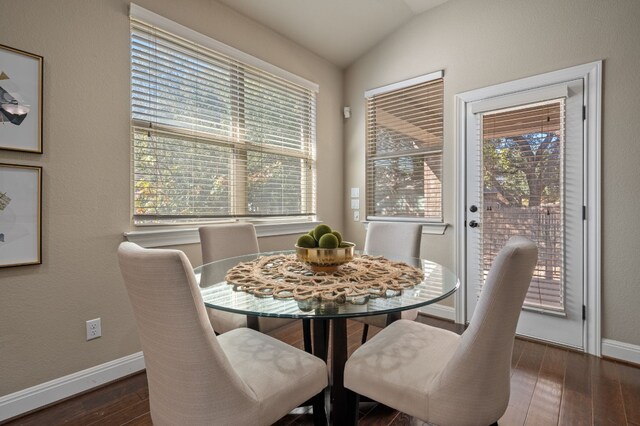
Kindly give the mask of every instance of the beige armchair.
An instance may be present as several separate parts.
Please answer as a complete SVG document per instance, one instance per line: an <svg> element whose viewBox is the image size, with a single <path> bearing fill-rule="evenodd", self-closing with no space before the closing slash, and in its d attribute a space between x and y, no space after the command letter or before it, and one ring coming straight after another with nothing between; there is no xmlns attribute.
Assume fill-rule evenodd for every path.
<svg viewBox="0 0 640 426"><path fill-rule="evenodd" d="M251 254L260 252L257 236L254 225L247 223L234 223L204 226L199 228L202 254L204 264L227 258ZM207 312L214 329L219 334L241 327L247 327L247 316L208 308ZM296 320L288 319L272 318L258 317L259 331L266 333Z"/></svg>
<svg viewBox="0 0 640 426"><path fill-rule="evenodd" d="M302 403L312 398L314 402L314 424L326 424L323 390L327 385L327 366L320 359L263 334L247 328L238 328L216 338L206 314L205 307L190 262L182 252L175 250L148 250L126 241L117 249L120 267L132 306L143 351L148 381L151 417L154 425L270 425Z"/></svg>
<svg viewBox="0 0 640 426"><path fill-rule="evenodd" d="M369 224L365 239L364 251L366 254L387 256L392 259L406 257L418 258L420 255L420 248L422 232L422 225L415 223L385 222L371 222ZM362 344L367 340L369 324L383 329L388 323L388 315L376 315L354 318L354 320L364 323L364 327L362 337ZM414 321L417 318L418 310L414 310L401 311L401 318Z"/></svg>
<svg viewBox="0 0 640 426"><path fill-rule="evenodd" d="M415 322L402 320L393 323L357 350L346 363L344 375L344 386L352 391L352 418L355 422L356 394L363 395L424 421L444 426L488 425L496 422L504 413L509 402L511 358L516 327L525 296L537 261L537 249L534 243L523 237L513 237L497 255L481 293L474 315L467 330L461 335Z"/></svg>

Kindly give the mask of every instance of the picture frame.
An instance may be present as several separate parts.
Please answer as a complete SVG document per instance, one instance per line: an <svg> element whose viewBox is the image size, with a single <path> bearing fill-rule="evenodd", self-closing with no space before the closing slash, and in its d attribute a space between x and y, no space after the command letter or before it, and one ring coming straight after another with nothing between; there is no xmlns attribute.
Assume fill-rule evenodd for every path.
<svg viewBox="0 0 640 426"><path fill-rule="evenodd" d="M42 167L14 164L0 163L0 268L17 266L42 264L42 227L41 223L42 199Z"/></svg>
<svg viewBox="0 0 640 426"><path fill-rule="evenodd" d="M36 153L42 153L43 73L43 57L0 44L0 149Z"/></svg>

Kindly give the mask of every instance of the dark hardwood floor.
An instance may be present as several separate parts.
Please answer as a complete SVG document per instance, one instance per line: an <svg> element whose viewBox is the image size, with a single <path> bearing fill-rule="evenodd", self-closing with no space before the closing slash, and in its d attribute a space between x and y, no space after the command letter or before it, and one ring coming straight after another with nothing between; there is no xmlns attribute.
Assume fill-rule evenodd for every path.
<svg viewBox="0 0 640 426"><path fill-rule="evenodd" d="M508 409L499 422L500 426L521 425L629 425L640 426L640 368L538 343L516 339L512 361L511 396ZM7 425L151 425L146 374L140 373L11 421ZM368 426L405 425L411 424L411 418L388 407L374 403L362 403L360 415L360 425ZM272 336L299 348L303 345L301 327L296 323L271 332ZM308 408L299 408L279 421L276 425L313 425ZM360 323L349 321L349 355L359 346L362 327ZM421 316L419 321L461 333L461 327L449 322ZM370 337L379 331L371 327Z"/></svg>

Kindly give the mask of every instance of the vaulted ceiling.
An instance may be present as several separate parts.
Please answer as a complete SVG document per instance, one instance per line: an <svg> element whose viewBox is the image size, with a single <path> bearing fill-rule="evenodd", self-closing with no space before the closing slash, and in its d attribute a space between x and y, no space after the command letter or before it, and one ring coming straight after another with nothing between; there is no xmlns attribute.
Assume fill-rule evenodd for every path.
<svg viewBox="0 0 640 426"><path fill-rule="evenodd" d="M415 16L448 0L217 0L240 13L272 29L342 68L346 67L362 55Z"/></svg>

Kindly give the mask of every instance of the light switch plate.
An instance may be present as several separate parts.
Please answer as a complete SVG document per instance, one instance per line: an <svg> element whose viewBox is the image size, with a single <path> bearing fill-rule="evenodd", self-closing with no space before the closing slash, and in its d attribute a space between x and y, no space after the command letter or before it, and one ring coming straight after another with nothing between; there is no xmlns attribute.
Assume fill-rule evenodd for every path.
<svg viewBox="0 0 640 426"><path fill-rule="evenodd" d="M360 219L359 214L359 210L354 210L353 213L353 220L355 221L359 221Z"/></svg>
<svg viewBox="0 0 640 426"><path fill-rule="evenodd" d="M357 187L352 187L351 190L351 197L354 198L359 198L359 188Z"/></svg>
<svg viewBox="0 0 640 426"><path fill-rule="evenodd" d="M354 198L352 199L351 200L351 209L353 209L355 210L360 208L359 204L359 200L358 198Z"/></svg>

